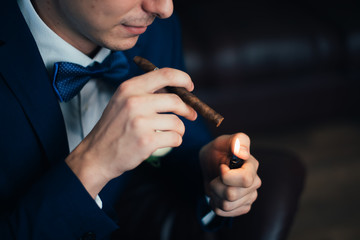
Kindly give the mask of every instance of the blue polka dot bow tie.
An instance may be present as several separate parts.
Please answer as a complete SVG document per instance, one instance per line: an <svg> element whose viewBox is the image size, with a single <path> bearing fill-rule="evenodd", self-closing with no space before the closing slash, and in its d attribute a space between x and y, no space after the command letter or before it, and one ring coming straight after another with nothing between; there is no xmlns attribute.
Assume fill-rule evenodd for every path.
<svg viewBox="0 0 360 240"><path fill-rule="evenodd" d="M93 78L103 79L114 86L118 85L124 80L123 78L128 74L129 68L129 64L127 59L123 53L120 51L111 53L101 64L97 62L90 66L86 67L73 63L67 62L56 62L54 66L53 87L58 98L62 102L66 102L70 100L80 92L80 91L89 80Z"/></svg>

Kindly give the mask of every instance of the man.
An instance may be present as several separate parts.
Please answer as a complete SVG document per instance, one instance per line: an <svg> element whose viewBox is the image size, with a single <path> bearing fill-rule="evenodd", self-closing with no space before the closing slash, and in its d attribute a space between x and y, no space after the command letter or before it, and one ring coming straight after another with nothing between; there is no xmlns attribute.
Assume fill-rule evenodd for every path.
<svg viewBox="0 0 360 240"><path fill-rule="evenodd" d="M183 87L191 91L195 88L188 74L176 69L183 69L178 23L176 18L171 16L173 12L173 0L32 0L6 0L1 9L0 62L1 142L0 146L1 172L0 176L1 198L1 239L70 239L89 238L106 239L119 227L116 219L123 216L114 216L114 208L118 198L127 194L123 190L131 177L132 172L154 152L162 148L174 148L167 157L170 162L164 164L188 171L190 176L200 176L200 164L204 181L205 192L210 198L210 204L217 215L227 217L237 216L247 213L257 197L257 191L261 182L257 174L258 163L250 153L250 139L243 133L219 137L210 142L208 134L195 111L174 94L162 93L165 86ZM116 87L106 83L102 76L93 76L72 98L64 100L61 87L54 81L53 72L61 72L61 62L72 62L87 68L108 60L112 50L120 55L122 71ZM240 157L246 161L242 168L231 170L227 166L235 138L239 138L241 143ZM154 62L161 69L144 75L130 60L136 55L143 56ZM188 181L197 186L198 181ZM197 155L201 147L199 161Z"/></svg>

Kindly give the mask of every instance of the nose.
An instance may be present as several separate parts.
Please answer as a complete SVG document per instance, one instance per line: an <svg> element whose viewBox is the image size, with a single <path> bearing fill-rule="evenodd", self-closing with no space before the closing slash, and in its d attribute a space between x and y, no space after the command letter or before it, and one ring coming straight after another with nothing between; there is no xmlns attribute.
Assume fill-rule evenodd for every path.
<svg viewBox="0 0 360 240"><path fill-rule="evenodd" d="M171 16L173 12L173 0L144 0L143 3L143 10L154 15L160 18L167 18Z"/></svg>

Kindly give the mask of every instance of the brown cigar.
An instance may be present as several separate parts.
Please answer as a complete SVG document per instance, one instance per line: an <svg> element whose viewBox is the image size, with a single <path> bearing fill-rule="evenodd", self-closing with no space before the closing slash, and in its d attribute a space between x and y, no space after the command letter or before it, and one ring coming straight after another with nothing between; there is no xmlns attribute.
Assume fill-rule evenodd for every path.
<svg viewBox="0 0 360 240"><path fill-rule="evenodd" d="M223 121L224 117L223 117L199 99L193 94L189 92L189 91L182 87L168 87L170 86L166 87L167 91L177 94L182 100L205 118L209 120L210 121L215 123L216 127L220 126L221 122ZM132 60L145 72L149 72L158 69L156 66L146 59L138 56L137 56Z"/></svg>

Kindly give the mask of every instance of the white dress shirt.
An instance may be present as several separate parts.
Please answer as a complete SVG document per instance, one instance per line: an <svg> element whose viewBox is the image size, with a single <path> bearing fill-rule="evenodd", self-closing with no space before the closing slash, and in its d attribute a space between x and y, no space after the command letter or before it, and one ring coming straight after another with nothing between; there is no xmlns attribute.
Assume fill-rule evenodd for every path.
<svg viewBox="0 0 360 240"><path fill-rule="evenodd" d="M92 129L97 122L110 99L114 91L100 80L95 79L91 79L84 87L78 95L68 102L61 102L60 106L64 117L70 152L77 146ZM103 48L98 52L94 58L89 57L68 43L60 37L47 26L38 15L33 6L30 0L18 0L19 7L24 17L35 40L43 61L51 77L53 73L53 67L55 62L63 61L72 62L86 67L97 61L101 63L111 52L109 49ZM102 203L98 195L95 200L101 209Z"/></svg>

